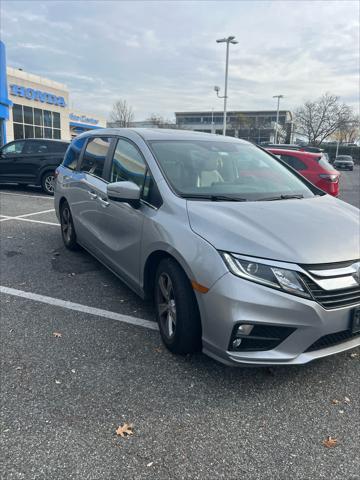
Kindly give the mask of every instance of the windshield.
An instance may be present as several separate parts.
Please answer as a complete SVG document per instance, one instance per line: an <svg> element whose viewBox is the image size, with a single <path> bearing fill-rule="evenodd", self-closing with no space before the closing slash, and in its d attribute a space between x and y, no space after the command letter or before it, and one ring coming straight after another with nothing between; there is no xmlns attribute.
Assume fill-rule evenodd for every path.
<svg viewBox="0 0 360 480"><path fill-rule="evenodd" d="M269 197L279 197L288 198L295 195L301 198L315 196L308 186L278 161L268 154L253 145L236 142L185 140L177 141L162 140L149 142L161 168L167 179L175 191L182 196L192 196L213 197L224 196L238 198L244 200L259 200Z"/></svg>

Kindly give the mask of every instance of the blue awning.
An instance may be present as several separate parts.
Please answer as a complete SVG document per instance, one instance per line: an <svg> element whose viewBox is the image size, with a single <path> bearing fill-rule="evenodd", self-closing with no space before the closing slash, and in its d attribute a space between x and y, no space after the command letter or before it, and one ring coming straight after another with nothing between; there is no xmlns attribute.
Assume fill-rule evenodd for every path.
<svg viewBox="0 0 360 480"><path fill-rule="evenodd" d="M69 125L75 127L79 128L80 129L86 130L93 129L100 129L104 127L101 127L88 124L79 123L75 122L69 122Z"/></svg>

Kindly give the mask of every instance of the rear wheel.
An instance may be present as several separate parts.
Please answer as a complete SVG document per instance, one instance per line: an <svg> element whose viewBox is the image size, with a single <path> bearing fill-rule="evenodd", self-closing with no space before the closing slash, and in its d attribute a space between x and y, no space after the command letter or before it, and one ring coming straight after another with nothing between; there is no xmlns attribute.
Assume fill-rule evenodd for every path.
<svg viewBox="0 0 360 480"><path fill-rule="evenodd" d="M162 339L167 348L174 353L182 354L193 353L201 349L201 324L197 301L188 279L184 272L175 260L168 258L161 261L158 267L156 275L154 296L157 319Z"/></svg>
<svg viewBox="0 0 360 480"><path fill-rule="evenodd" d="M79 247L76 240L76 235L72 217L69 205L65 200L61 205L60 212L60 220L62 237L65 247L71 250L77 250Z"/></svg>
<svg viewBox="0 0 360 480"><path fill-rule="evenodd" d="M43 176L42 178L41 185L44 192L49 195L54 195L55 185L55 179L54 172L46 172Z"/></svg>

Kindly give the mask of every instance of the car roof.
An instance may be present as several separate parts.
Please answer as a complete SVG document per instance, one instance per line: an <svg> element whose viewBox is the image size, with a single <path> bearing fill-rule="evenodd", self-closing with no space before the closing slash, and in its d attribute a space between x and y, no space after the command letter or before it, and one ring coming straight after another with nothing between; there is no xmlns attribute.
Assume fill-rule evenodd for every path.
<svg viewBox="0 0 360 480"><path fill-rule="evenodd" d="M313 158L313 159L318 158L321 152L317 153L299 150L289 149L283 149L268 147L266 147L266 150L269 150L273 152L275 151L283 154L287 154L295 156L302 156L310 159Z"/></svg>
<svg viewBox="0 0 360 480"><path fill-rule="evenodd" d="M26 138L22 139L17 139L12 141L33 141L38 142L36 141L43 142L52 142L61 143L65 143L69 144L71 142L68 140L57 139L39 138Z"/></svg>
<svg viewBox="0 0 360 480"><path fill-rule="evenodd" d="M166 129L154 128L105 128L100 130L98 129L83 133L79 136L120 135L118 136L125 135L130 132L136 133L146 141L159 140L196 140L211 141L234 142L238 142L246 144L250 144L247 141L238 139L238 138L193 131L189 130Z"/></svg>

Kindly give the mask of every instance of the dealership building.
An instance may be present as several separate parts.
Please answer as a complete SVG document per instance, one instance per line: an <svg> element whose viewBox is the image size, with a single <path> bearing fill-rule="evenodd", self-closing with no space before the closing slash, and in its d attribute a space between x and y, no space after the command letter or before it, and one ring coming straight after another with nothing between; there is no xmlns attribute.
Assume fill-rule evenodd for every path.
<svg viewBox="0 0 360 480"><path fill-rule="evenodd" d="M64 84L18 69L6 66L4 45L0 41L0 145L17 139L28 138L43 138L69 140L82 132L106 126L106 120L96 115L76 111L70 107L71 102L70 93Z"/></svg>
<svg viewBox="0 0 360 480"><path fill-rule="evenodd" d="M227 126L226 135L232 136L248 140L254 143L262 143L274 141L274 137L277 115L277 110L247 111L241 111L227 111ZM210 133L222 134L223 130L223 111L196 111L192 112L175 112L176 124L178 128ZM293 119L292 112L285 110L280 110L278 121L278 135L284 143L291 143Z"/></svg>

